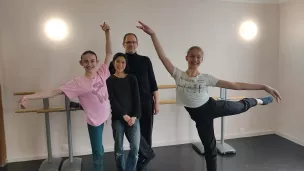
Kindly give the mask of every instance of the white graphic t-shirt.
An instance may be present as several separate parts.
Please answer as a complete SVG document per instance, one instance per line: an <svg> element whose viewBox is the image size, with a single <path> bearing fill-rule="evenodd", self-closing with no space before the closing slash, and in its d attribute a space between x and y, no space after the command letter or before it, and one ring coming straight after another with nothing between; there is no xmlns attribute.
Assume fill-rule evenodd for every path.
<svg viewBox="0 0 304 171"><path fill-rule="evenodd" d="M174 70L172 77L175 79L176 85L176 104L192 108L196 108L203 105L204 104L209 100L208 87L209 86L214 87L217 83L219 79L211 75L207 74L199 74L198 76L194 77L189 77L186 72L182 71L179 69L175 67Z"/></svg>

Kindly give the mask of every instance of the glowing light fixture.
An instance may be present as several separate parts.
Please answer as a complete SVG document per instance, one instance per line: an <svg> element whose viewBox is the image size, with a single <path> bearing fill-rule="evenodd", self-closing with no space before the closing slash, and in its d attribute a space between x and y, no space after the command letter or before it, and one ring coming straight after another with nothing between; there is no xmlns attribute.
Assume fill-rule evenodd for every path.
<svg viewBox="0 0 304 171"><path fill-rule="evenodd" d="M52 19L48 21L45 26L45 32L48 37L52 40L54 40L58 41L62 40L66 37L68 33L68 29L66 24L63 20L59 19Z"/></svg>
<svg viewBox="0 0 304 171"><path fill-rule="evenodd" d="M241 37L245 39L246 40L251 40L255 38L257 34L258 30L256 24L252 21L246 21L242 23L240 27L240 31L239 29Z"/></svg>

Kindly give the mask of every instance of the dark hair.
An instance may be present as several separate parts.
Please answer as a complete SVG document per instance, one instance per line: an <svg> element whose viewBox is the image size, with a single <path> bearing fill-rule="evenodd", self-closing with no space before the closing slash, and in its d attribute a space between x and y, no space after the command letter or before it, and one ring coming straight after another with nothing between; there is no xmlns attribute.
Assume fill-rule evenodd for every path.
<svg viewBox="0 0 304 171"><path fill-rule="evenodd" d="M90 50L86 50L88 51L83 52L81 56L81 60L83 56L87 54L91 54L96 56L96 60L97 58L97 57L96 53Z"/></svg>
<svg viewBox="0 0 304 171"><path fill-rule="evenodd" d="M137 41L138 41L137 36L133 33L126 33L123 39L123 42L125 42L126 37L130 35L131 35L135 36L136 40Z"/></svg>
<svg viewBox="0 0 304 171"><path fill-rule="evenodd" d="M122 57L125 58L126 64L126 68L125 66L124 72L127 73L128 71L128 62L127 57L125 53L123 53L119 52L115 54L111 63L113 64L113 67L111 69L111 73L113 73L114 75L115 71L114 63L118 57Z"/></svg>

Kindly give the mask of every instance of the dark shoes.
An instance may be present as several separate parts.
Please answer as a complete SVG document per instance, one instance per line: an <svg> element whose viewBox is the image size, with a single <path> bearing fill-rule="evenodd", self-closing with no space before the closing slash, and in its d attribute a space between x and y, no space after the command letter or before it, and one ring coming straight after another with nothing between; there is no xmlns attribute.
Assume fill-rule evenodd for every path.
<svg viewBox="0 0 304 171"><path fill-rule="evenodd" d="M155 158L155 155L154 152L150 158L140 159L138 160L137 165L137 171L146 171L146 167L151 160Z"/></svg>

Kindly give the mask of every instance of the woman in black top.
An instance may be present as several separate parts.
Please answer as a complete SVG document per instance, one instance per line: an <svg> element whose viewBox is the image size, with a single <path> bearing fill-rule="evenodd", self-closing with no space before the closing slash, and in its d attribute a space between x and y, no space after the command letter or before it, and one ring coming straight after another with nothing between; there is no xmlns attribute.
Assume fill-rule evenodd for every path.
<svg viewBox="0 0 304 171"><path fill-rule="evenodd" d="M140 129L139 120L141 111L140 102L139 90L137 80L135 76L126 74L125 70L127 65L127 59L124 53L118 53L114 55L113 62L114 66L115 74L111 75L107 80L107 85L109 96L112 112L112 123L113 135L115 142L115 156L116 164L118 171L135 171L138 158L138 154L140 142ZM125 166L123 144L124 134L125 134L130 144L130 150Z"/></svg>

